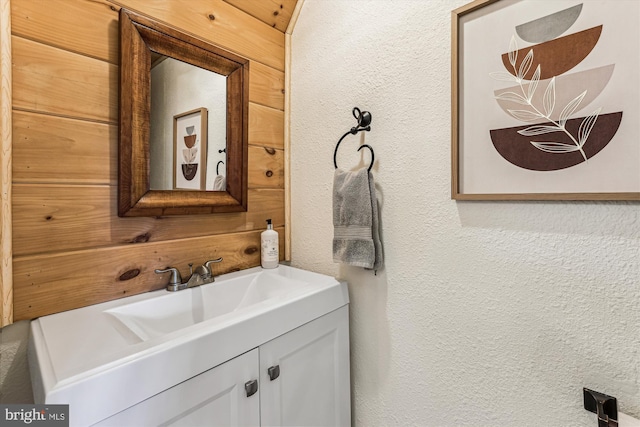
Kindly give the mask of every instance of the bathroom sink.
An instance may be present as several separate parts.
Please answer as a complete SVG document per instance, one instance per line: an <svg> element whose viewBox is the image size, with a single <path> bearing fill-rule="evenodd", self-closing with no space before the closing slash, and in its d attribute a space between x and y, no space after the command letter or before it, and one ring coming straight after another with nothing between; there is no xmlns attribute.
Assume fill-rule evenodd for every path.
<svg viewBox="0 0 640 427"><path fill-rule="evenodd" d="M287 266L266 270L258 267L219 276L214 283L175 292L159 290L38 318L32 322L28 353L35 403L56 404L69 404L72 412L70 427L91 425L238 356L349 303L347 286L332 277Z"/></svg>
<svg viewBox="0 0 640 427"><path fill-rule="evenodd" d="M144 341L177 331L198 323L221 316L240 315L250 311L254 305L272 303L307 292L310 284L304 281L289 278L262 270L261 274L222 281L170 293L155 298L124 305L104 311L120 321L139 338Z"/></svg>

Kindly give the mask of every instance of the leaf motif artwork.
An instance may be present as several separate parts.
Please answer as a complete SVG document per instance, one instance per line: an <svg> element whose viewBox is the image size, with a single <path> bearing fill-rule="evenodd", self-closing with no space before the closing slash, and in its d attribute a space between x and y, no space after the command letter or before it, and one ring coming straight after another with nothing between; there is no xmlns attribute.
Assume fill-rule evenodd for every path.
<svg viewBox="0 0 640 427"><path fill-rule="evenodd" d="M586 142L588 138L590 133L594 126L601 110L601 107L595 111L589 116L584 119L581 124L578 131L578 136L579 144L582 148Z"/></svg>
<svg viewBox="0 0 640 427"><path fill-rule="evenodd" d="M640 114L640 81L637 77L640 57L640 1L506 0L476 0L452 11L452 148L451 198L457 200L640 200L640 120L635 120Z"/></svg>
<svg viewBox="0 0 640 427"><path fill-rule="evenodd" d="M539 82L541 70L539 63L529 85L528 90L528 94L527 99L528 103L531 103L531 101L536 90Z"/></svg>
<svg viewBox="0 0 640 427"><path fill-rule="evenodd" d="M557 77L566 72L563 68L556 67L551 54L561 57L561 62L574 61L574 67L595 47L594 35L599 36L602 26L592 29L545 41L522 49L518 48L518 39L515 34L510 39L508 52L502 56L506 71L491 72L490 77L499 82L510 82L513 87L497 92L494 97L502 105L505 112L515 120L530 124L529 126L490 130L490 134L495 148L510 163L526 169L546 171L572 167L585 162L607 145L620 124L622 113L598 121L602 108L598 108L587 117L576 117L576 112L585 107L583 103L588 93L586 88L562 105L557 105L559 90L563 95L578 86L574 80L567 88L559 86ZM537 31L533 20L529 25L520 27L518 34L523 33L533 37L544 37ZM594 141L593 131L598 125L610 127L605 131L598 132L598 139L610 134L609 140ZM580 12L582 8L573 8L571 14L563 12L568 17ZM539 155L532 155L532 149L539 151ZM560 156L571 156L568 162L566 157L559 161ZM551 73L544 73L547 67L551 69ZM537 91L545 91L538 96ZM575 57L575 51L581 52ZM566 125L571 121L571 126Z"/></svg>
<svg viewBox="0 0 640 427"><path fill-rule="evenodd" d="M577 151L580 147L568 144L557 142L541 142L531 141L531 144L537 148L543 151L551 153L567 153Z"/></svg>
<svg viewBox="0 0 640 427"><path fill-rule="evenodd" d="M524 59L521 63L516 75L517 82L521 82L525 77L529 71L531 66L533 62L533 48L527 54Z"/></svg>
<svg viewBox="0 0 640 427"><path fill-rule="evenodd" d="M496 99L507 101L515 102L522 105L529 105L529 100L521 95L514 92L504 92L497 95L496 94Z"/></svg>
<svg viewBox="0 0 640 427"><path fill-rule="evenodd" d="M579 95L579 96L575 98L568 104L564 108L560 114L559 125L564 128L567 120L568 120L578 107L586 94L586 90Z"/></svg>
<svg viewBox="0 0 640 427"><path fill-rule="evenodd" d="M534 136L548 133L557 132L558 128L555 126L543 125L535 125L519 131L518 133L525 136Z"/></svg>
<svg viewBox="0 0 640 427"><path fill-rule="evenodd" d="M544 114L549 117L554 110L555 106L555 75L549 83L543 97Z"/></svg>

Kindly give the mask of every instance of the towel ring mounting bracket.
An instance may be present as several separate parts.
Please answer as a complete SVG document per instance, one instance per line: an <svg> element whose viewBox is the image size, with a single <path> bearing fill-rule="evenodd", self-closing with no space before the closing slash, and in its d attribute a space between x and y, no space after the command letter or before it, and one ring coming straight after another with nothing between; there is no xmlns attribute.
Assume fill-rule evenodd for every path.
<svg viewBox="0 0 640 427"><path fill-rule="evenodd" d="M355 135L359 132L364 131L370 131L371 129L370 125L372 120L371 112L366 111L362 111L357 107L353 107L352 114L357 121L357 125L353 127L340 138L337 143L334 152L334 168L338 168L336 159L339 146L345 137L350 134ZM371 162L367 170L370 171L374 163L375 157L373 148L369 144L364 144L359 147L357 151L359 151L363 148L368 148L371 154Z"/></svg>

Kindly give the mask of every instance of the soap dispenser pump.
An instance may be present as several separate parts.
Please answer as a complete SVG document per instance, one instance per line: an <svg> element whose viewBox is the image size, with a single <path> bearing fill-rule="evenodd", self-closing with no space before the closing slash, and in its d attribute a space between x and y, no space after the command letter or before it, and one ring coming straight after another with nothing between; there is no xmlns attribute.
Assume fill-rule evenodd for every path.
<svg viewBox="0 0 640 427"><path fill-rule="evenodd" d="M268 269L278 267L279 261L279 237L277 231L273 230L273 227L271 219L267 219L267 229L261 233L261 264L263 268Z"/></svg>

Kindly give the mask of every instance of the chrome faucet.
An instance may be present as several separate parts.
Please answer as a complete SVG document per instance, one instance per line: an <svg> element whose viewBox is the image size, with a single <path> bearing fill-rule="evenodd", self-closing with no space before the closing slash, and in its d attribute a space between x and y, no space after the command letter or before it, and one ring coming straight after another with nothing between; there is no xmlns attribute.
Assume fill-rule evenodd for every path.
<svg viewBox="0 0 640 427"><path fill-rule="evenodd" d="M170 277L169 282L167 285L167 291L173 292L214 282L215 280L211 265L214 263L222 262L223 258L220 258L208 261L202 265L197 267L193 272L193 264L189 264L190 270L190 277L186 282L182 283L182 278L179 271L173 267L168 267L164 269L156 269L154 273L159 274L170 272Z"/></svg>

